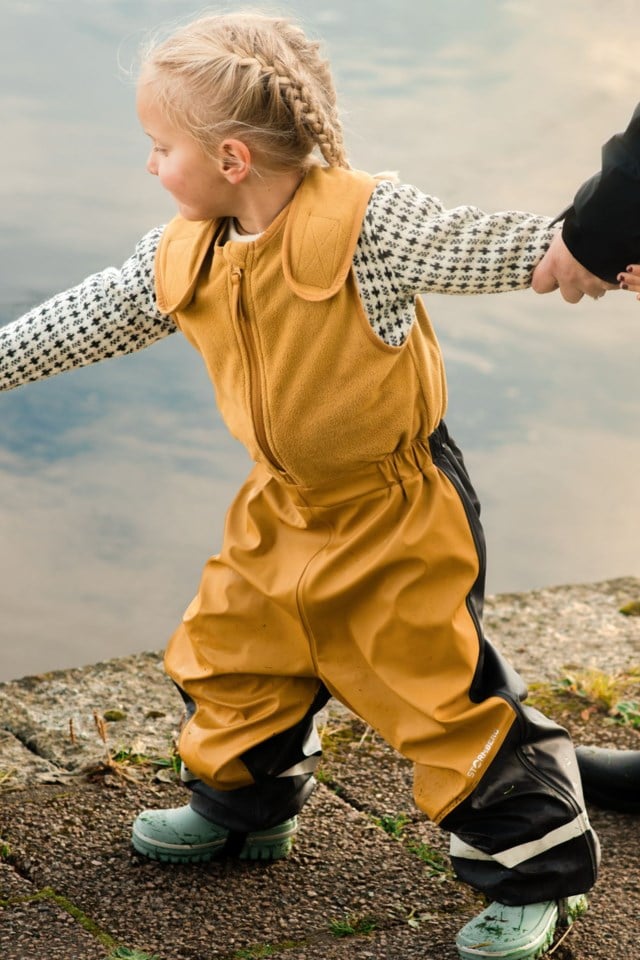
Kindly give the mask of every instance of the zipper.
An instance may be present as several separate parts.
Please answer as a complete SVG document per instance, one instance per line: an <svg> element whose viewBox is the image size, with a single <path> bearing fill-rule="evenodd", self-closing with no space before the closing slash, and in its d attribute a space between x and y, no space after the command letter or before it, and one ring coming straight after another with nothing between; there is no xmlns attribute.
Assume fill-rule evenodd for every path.
<svg viewBox="0 0 640 960"><path fill-rule="evenodd" d="M231 270L232 294L232 316L238 328L248 361L249 367L249 392L251 412L256 441L262 453L272 466L281 474L287 473L276 458L267 436L263 401L262 397L260 368L258 362L258 353L254 334L250 319L243 307L241 292L243 269L235 265Z"/></svg>

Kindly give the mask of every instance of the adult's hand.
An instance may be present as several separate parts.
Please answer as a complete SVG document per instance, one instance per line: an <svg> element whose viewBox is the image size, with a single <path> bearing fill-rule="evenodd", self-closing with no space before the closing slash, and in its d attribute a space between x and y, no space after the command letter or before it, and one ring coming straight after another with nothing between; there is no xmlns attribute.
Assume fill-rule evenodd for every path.
<svg viewBox="0 0 640 960"><path fill-rule="evenodd" d="M621 289L625 290L629 290L635 293L640 300L640 264L633 264L626 267L626 271L622 271L617 278L620 284Z"/></svg>
<svg viewBox="0 0 640 960"><path fill-rule="evenodd" d="M554 238L543 258L534 270L531 285L535 292L542 294L559 289L562 296L569 303L578 303L585 294L595 299L601 298L607 290L618 289L615 285L607 283L584 268L572 255L564 243L559 231Z"/></svg>

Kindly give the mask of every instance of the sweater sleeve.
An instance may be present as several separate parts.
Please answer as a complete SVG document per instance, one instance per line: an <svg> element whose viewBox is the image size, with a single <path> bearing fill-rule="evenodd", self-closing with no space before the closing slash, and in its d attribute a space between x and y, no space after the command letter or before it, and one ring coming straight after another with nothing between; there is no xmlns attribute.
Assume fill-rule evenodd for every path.
<svg viewBox="0 0 640 960"><path fill-rule="evenodd" d="M611 283L616 283L616 275L631 263L640 263L640 107L639 103L626 130L610 139L602 148L602 170L584 183L578 191L571 206L565 211L562 231L565 244L576 259L591 272Z"/></svg>
<svg viewBox="0 0 640 960"><path fill-rule="evenodd" d="M414 187L383 181L376 189L369 204L354 258L354 270L361 298L372 327L384 341L396 346L406 339L413 317L413 300L418 293L463 294L498 293L528 288L534 268L542 257L555 233L550 218L517 211L508 211L488 214L471 205L448 209L436 198L422 193Z"/></svg>
<svg viewBox="0 0 640 960"><path fill-rule="evenodd" d="M156 304L154 286L154 260L162 228L155 228L137 244L135 252L120 269L108 268L87 278L77 286L57 295L0 329L0 389L6 390L59 373L139 350L176 331L175 325L171 318L161 313Z"/></svg>

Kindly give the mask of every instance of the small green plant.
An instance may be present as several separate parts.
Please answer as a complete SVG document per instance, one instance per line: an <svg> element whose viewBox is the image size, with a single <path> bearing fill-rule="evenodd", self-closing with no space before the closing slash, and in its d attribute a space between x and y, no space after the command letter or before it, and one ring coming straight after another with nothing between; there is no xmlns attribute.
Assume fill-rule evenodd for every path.
<svg viewBox="0 0 640 960"><path fill-rule="evenodd" d="M627 603L620 608L619 612L626 616L640 616L640 600L635 600Z"/></svg>
<svg viewBox="0 0 640 960"><path fill-rule="evenodd" d="M600 670L592 669L564 677L561 682L561 688L579 698L593 702L608 710L613 706L621 688L622 678L617 675L609 675Z"/></svg>
<svg viewBox="0 0 640 960"><path fill-rule="evenodd" d="M339 938L348 936L367 935L374 931L377 926L377 922L375 918L369 915L358 916L356 915L347 915L341 920L332 920L329 925L330 931L333 936Z"/></svg>
<svg viewBox="0 0 640 960"><path fill-rule="evenodd" d="M0 837L0 859L5 861L10 859L11 855L11 848L9 844Z"/></svg>
<svg viewBox="0 0 640 960"><path fill-rule="evenodd" d="M162 769L169 770L172 779L179 779L180 769L180 760L175 743L171 743L167 756L158 756L148 755L135 750L131 747L121 746L117 748L112 748L109 743L108 726L104 717L94 710L93 717L98 736L104 745L104 759L90 772L94 775L113 774L124 780L139 780L141 775L147 770L157 771ZM70 738L72 743L76 743L75 733L72 722L70 722Z"/></svg>
<svg viewBox="0 0 640 960"><path fill-rule="evenodd" d="M633 666L620 673L608 674L596 668L565 675L555 683L530 683L530 703L549 715L563 717L569 716L586 724L591 718L606 717L607 722L640 729L640 666Z"/></svg>
<svg viewBox="0 0 640 960"><path fill-rule="evenodd" d="M361 722L356 720L348 722L334 721L330 720L318 730L323 753L327 757L335 756L347 747L362 739Z"/></svg>
<svg viewBox="0 0 640 960"><path fill-rule="evenodd" d="M633 700L634 694L640 689L640 669L632 668L623 673L609 674L597 669L590 669L563 676L559 683L548 685L531 685L535 695L547 690L550 695L554 692L579 704L586 705L589 711L597 710L607 712L612 711L620 701Z"/></svg>
<svg viewBox="0 0 640 960"><path fill-rule="evenodd" d="M451 868L448 858L440 852L424 843L411 843L407 845L407 849L414 854L426 865L428 877L436 877L440 879L452 878L454 874Z"/></svg>
<svg viewBox="0 0 640 960"><path fill-rule="evenodd" d="M166 756L152 755L136 752L132 747L121 747L111 752L111 759L113 763L121 765L125 767L151 767L159 769L168 769L179 779L181 761L179 756L175 750Z"/></svg>
<svg viewBox="0 0 640 960"><path fill-rule="evenodd" d="M108 722L121 722L127 718L127 713L121 709L109 709L104 711L103 716L104 720Z"/></svg>
<svg viewBox="0 0 640 960"><path fill-rule="evenodd" d="M379 818L375 818L375 823L384 830L387 834L395 839L401 839L405 826L409 822L409 818L405 813L394 815L383 815Z"/></svg>
<svg viewBox="0 0 640 960"><path fill-rule="evenodd" d="M245 948L242 948L233 954L232 960L261 960L292 949L301 947L305 944L299 941L286 940L275 944L264 943Z"/></svg>
<svg viewBox="0 0 640 960"><path fill-rule="evenodd" d="M118 947L104 959L107 960L161 960L157 955L153 955L133 949L125 947Z"/></svg>
<svg viewBox="0 0 640 960"><path fill-rule="evenodd" d="M277 948L268 944L263 944L257 946L239 950L238 952L234 954L234 960L262 960L267 957L273 956L277 952Z"/></svg>
<svg viewBox="0 0 640 960"><path fill-rule="evenodd" d="M320 768L315 771L314 775L317 782L322 784L325 786L337 796L342 798L345 794L345 791L343 787L332 778L331 774Z"/></svg>
<svg viewBox="0 0 640 960"><path fill-rule="evenodd" d="M640 702L633 700L624 700L617 703L609 712L613 722L623 725L630 726L636 729L640 729Z"/></svg>

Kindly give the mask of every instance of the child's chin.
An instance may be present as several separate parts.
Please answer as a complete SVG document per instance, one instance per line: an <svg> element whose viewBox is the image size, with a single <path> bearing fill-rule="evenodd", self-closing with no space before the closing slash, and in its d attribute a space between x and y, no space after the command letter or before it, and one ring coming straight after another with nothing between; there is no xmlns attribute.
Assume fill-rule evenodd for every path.
<svg viewBox="0 0 640 960"><path fill-rule="evenodd" d="M211 214L204 210L194 207L185 205L178 203L177 205L180 216L189 221L196 221L212 219Z"/></svg>
<svg viewBox="0 0 640 960"><path fill-rule="evenodd" d="M178 211L183 218L189 221L197 221L206 219L210 219L206 215L198 211L195 211L191 208L185 208L179 207Z"/></svg>

